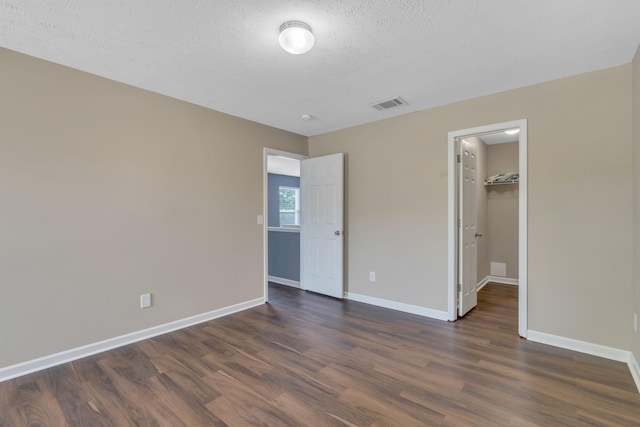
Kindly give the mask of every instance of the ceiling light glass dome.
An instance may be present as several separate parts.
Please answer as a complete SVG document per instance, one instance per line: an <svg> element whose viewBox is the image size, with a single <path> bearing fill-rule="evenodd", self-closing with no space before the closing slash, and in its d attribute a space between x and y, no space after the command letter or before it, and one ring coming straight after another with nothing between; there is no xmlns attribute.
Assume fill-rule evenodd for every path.
<svg viewBox="0 0 640 427"><path fill-rule="evenodd" d="M313 46L315 41L311 27L307 24L300 21L289 21L284 23L280 26L279 45L286 51L292 54L302 54L308 52Z"/></svg>

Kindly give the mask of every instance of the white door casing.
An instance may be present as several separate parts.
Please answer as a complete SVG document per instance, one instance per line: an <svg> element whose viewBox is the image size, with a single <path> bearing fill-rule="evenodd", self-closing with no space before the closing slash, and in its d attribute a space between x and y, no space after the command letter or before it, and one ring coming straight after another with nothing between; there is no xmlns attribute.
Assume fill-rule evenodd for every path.
<svg viewBox="0 0 640 427"><path fill-rule="evenodd" d="M460 179L461 187L459 209L460 226L459 235L460 240L459 269L460 292L459 297L459 316L463 316L477 305L477 239L479 235L477 227L477 174L478 154L477 147L462 138L460 145L461 162L460 167Z"/></svg>
<svg viewBox="0 0 640 427"><path fill-rule="evenodd" d="M457 193L459 177L456 160L458 152L455 141L470 136L475 136L517 128L520 130L519 137L519 231L518 268L519 272L518 287L518 332L521 337L526 338L528 329L528 190L528 123L526 119L511 121L448 132L448 248L447 264L448 278L448 290L447 294L448 304L448 320L455 321L458 315L457 302L457 292L459 269L457 269L459 237L457 221L459 197Z"/></svg>
<svg viewBox="0 0 640 427"><path fill-rule="evenodd" d="M343 280L343 217L344 161L342 153L330 155L308 159L301 162L301 175L300 179L301 201L301 288L307 290L342 299L344 295Z"/></svg>

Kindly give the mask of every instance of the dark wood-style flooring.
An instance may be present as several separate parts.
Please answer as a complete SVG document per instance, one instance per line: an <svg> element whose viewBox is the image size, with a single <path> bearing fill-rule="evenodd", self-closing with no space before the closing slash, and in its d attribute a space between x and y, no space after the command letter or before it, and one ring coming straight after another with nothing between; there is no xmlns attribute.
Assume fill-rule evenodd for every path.
<svg viewBox="0 0 640 427"><path fill-rule="evenodd" d="M527 426L640 425L640 397L625 364L530 342L517 337L517 287L489 283L479 294L479 306L457 323L447 323L349 301L340 301L290 288L272 285L270 304L9 381L0 384L0 426L412 426Z"/></svg>

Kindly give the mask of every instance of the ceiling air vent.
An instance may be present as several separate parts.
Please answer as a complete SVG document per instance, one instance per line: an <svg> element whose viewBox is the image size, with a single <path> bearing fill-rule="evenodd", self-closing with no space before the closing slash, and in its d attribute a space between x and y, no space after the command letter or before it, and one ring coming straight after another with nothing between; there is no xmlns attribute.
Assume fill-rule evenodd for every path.
<svg viewBox="0 0 640 427"><path fill-rule="evenodd" d="M396 97L391 99L381 101L371 104L372 107L378 110L383 111L392 108L404 105L408 103L399 97Z"/></svg>

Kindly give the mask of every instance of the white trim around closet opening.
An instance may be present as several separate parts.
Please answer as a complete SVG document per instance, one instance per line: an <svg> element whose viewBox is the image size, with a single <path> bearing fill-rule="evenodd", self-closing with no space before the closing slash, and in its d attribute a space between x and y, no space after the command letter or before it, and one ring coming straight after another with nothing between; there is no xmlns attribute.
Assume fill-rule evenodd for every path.
<svg viewBox="0 0 640 427"><path fill-rule="evenodd" d="M519 306L518 325L519 335L526 339L527 335L528 288L527 267L527 244L528 240L527 229L528 220L527 209L527 185L528 181L527 166L527 138L528 134L527 119L513 121L454 131L448 133L448 271L448 320L453 321L457 320L457 229L456 225L457 211L456 139L501 131L516 128L520 128L519 139Z"/></svg>

